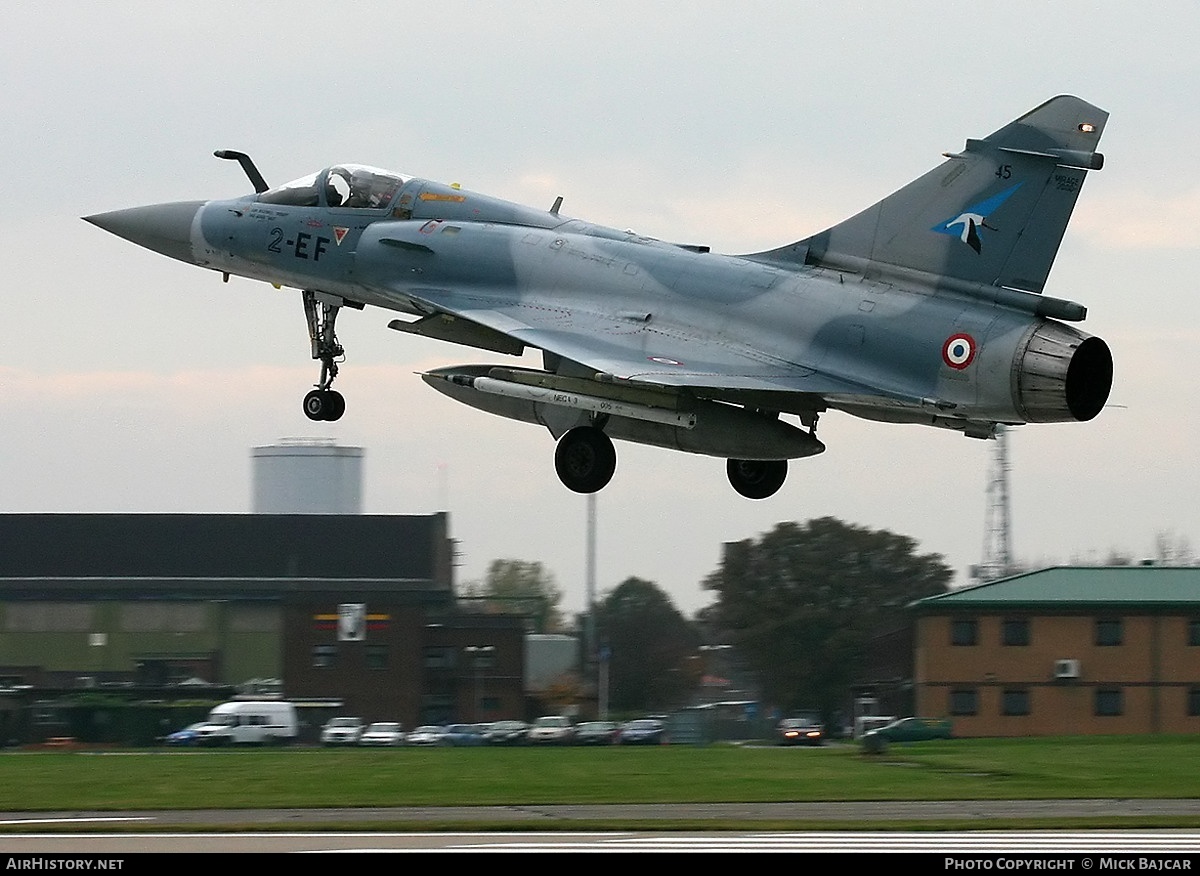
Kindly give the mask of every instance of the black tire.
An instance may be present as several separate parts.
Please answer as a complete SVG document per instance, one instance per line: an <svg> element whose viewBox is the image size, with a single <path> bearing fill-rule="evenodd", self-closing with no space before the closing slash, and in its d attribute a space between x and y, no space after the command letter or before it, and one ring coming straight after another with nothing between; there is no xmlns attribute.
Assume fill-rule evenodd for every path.
<svg viewBox="0 0 1200 876"><path fill-rule="evenodd" d="M344 413L346 408L345 400L340 392L333 390L326 391L326 413L324 419L327 421L335 421L340 419Z"/></svg>
<svg viewBox="0 0 1200 876"><path fill-rule="evenodd" d="M729 459L727 463L727 475L732 486L739 494L751 499L764 499L776 493L785 481L787 473L787 460L745 460Z"/></svg>
<svg viewBox="0 0 1200 876"><path fill-rule="evenodd" d="M303 409L305 414L310 420L317 421L321 421L326 418L327 400L324 392L315 389L306 394L303 404Z"/></svg>
<svg viewBox="0 0 1200 876"><path fill-rule="evenodd" d="M600 429L588 426L571 429L561 437L556 448L555 457L556 472L564 485L574 492L587 494L597 492L610 482L616 467L616 453L610 438Z"/></svg>
<svg viewBox="0 0 1200 876"><path fill-rule="evenodd" d="M344 414L346 406L344 398L340 393L334 390L320 390L314 389L305 396L303 405L306 416L312 421L336 421Z"/></svg>

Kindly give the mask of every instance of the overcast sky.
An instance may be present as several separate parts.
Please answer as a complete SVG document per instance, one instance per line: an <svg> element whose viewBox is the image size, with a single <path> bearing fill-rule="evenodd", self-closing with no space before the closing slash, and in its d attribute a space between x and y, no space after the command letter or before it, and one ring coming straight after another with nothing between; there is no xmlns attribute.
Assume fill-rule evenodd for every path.
<svg viewBox="0 0 1200 876"><path fill-rule="evenodd" d="M492 558L541 560L558 579L567 612L584 607L586 499L564 489L553 472L553 438L539 427L496 418L441 397L413 373L440 365L492 360L484 353L389 332L387 311L344 312L338 329L348 354L338 383L349 409L339 423L311 424L299 402L315 380L298 292L207 272L140 249L79 220L82 215L162 201L233 197L251 189L237 165L211 156L216 148L248 150L269 182L277 185L338 161L375 165L546 208L561 194L565 214L731 253L757 251L806 237L863 209L963 147L1058 93L1073 93L1109 111L1104 170L1089 176L1045 291L1090 308L1083 329L1109 342L1117 369L1109 408L1089 424L1028 425L1010 432L1012 540L1017 559L1032 564L1102 559L1112 551L1149 557L1160 534L1200 550L1200 388L1200 194L1195 157L1200 138L1200 6L1194 3L578 3L292 3L8 3L0 7L0 150L9 183L0 216L4 301L0 363L0 512L249 512L252 448L290 437L325 437L363 448L367 513L448 512L461 552L460 579L480 578ZM906 534L965 576L983 552L987 482L995 444L925 427L875 424L832 411L820 421L825 454L793 463L787 484L771 499L752 503L731 491L721 460L619 442L615 479L598 497L598 586L602 593L632 574L658 582L688 615L712 600L700 582L718 566L722 543L757 536L781 521L826 516Z"/></svg>

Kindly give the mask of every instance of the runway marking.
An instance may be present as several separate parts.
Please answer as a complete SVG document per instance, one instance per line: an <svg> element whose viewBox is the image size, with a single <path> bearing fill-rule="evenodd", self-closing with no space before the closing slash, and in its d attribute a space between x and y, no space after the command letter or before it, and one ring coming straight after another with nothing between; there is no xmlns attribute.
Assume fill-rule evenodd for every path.
<svg viewBox="0 0 1200 876"><path fill-rule="evenodd" d="M390 832L304 832L152 833L4 834L7 850L18 854L26 841L34 844L37 852L63 851L63 843L85 838L91 850L179 851L181 839L200 850L255 851L284 851L321 854L342 853L369 854L419 852L514 852L664 853L699 852L794 852L872 855L901 852L926 856L1025 855L1035 857L1051 855L1096 856L1127 854L1192 857L1200 855L1200 832L1154 831L1094 832L862 832L856 831L689 833L596 832L564 833ZM135 817L26 820L8 823L61 823L73 821L131 821Z"/></svg>
<svg viewBox="0 0 1200 876"><path fill-rule="evenodd" d="M151 821L156 820L152 817L144 816L124 816L102 817L70 817L48 818L10 819L0 819L0 825L49 824L86 823L106 822Z"/></svg>
<svg viewBox="0 0 1200 876"><path fill-rule="evenodd" d="M545 840L540 842L487 840L458 847L462 850L519 851L609 850L614 851L796 851L850 853L908 852L962 854L967 853L1039 854L1056 853L1132 853L1187 854L1200 852L1200 834L1157 832L1111 834L1095 832L1051 833L966 832L953 834L924 832L850 832L763 833L736 835L686 834L666 836L599 836L586 842Z"/></svg>

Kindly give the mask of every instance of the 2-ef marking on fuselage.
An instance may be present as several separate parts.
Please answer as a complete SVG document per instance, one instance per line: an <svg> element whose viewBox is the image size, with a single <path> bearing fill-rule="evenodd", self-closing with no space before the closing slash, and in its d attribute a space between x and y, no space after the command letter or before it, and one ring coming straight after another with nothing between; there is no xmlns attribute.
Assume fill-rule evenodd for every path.
<svg viewBox="0 0 1200 876"><path fill-rule="evenodd" d="M270 240L267 247L268 251L279 254L283 254L285 245L295 258L317 262L328 250L328 246L334 240L324 236L314 235L307 232L298 232L293 239L284 240L285 236L283 229L279 227L273 227L270 233Z"/></svg>

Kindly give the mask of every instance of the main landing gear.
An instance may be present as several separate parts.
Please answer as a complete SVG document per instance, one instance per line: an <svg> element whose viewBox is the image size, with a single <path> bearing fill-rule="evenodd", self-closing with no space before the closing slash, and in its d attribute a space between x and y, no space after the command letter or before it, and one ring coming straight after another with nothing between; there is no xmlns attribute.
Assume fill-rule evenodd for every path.
<svg viewBox="0 0 1200 876"><path fill-rule="evenodd" d="M320 382L304 397L303 408L308 419L316 421L337 421L343 414L346 408L344 397L331 387L338 372L338 362L343 356L344 350L337 340L335 326L337 314L344 302L339 298L310 290L304 290L302 294L313 358L321 361Z"/></svg>
<svg viewBox="0 0 1200 876"><path fill-rule="evenodd" d="M555 467L561 482L572 491L585 494L598 492L608 484L615 473L616 453L612 442L603 429L595 426L581 426L570 429L560 438L555 451ZM785 481L788 469L787 460L750 460L728 459L727 472L730 483L739 494L750 499L764 499L776 493Z"/></svg>
<svg viewBox="0 0 1200 876"><path fill-rule="evenodd" d="M616 469L616 453L611 440L602 429L595 426L579 426L568 431L559 439L555 454L555 467L560 480L569 489L578 493L595 493L609 483Z"/></svg>
<svg viewBox="0 0 1200 876"><path fill-rule="evenodd" d="M742 496L752 499L763 499L772 496L780 489L787 477L788 463L786 459L774 460L758 460L728 459L727 464L727 475L731 485ZM815 439L818 416L818 412L814 410L799 414L802 424L808 427L810 435Z"/></svg>
<svg viewBox="0 0 1200 876"><path fill-rule="evenodd" d="M782 485L786 478L788 466L786 460L750 460L728 459L727 464L727 475L732 486L742 496L752 499L762 499L773 495Z"/></svg>

